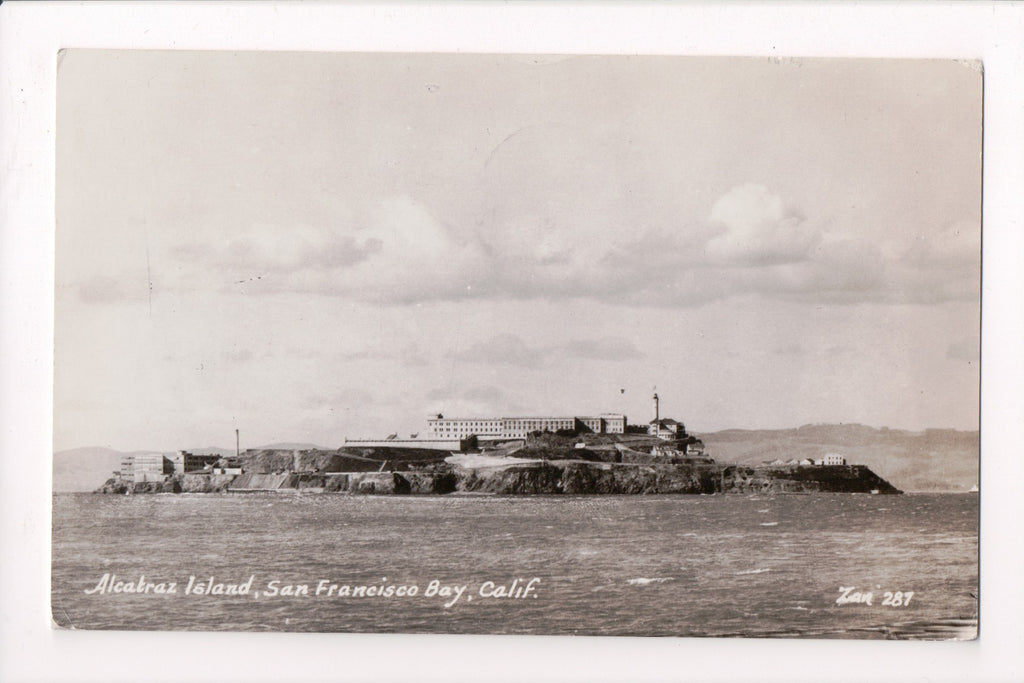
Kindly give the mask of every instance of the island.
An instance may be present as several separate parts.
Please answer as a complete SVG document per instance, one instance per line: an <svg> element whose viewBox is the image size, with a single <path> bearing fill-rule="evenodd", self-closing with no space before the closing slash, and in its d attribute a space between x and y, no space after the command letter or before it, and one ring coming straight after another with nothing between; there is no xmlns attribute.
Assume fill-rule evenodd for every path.
<svg viewBox="0 0 1024 683"><path fill-rule="evenodd" d="M718 463L705 451L704 444L676 420L659 417L655 395L655 417L648 425L629 425L624 415L606 414L588 417L445 418L442 414L428 420L427 435L399 439L396 433L381 439L350 439L336 449L251 449L229 456L185 453L130 456L97 492L117 494L291 491L362 494L722 494L839 492L852 493L897 494L902 492L863 465L849 464L840 456L827 453L816 459L777 459L754 466Z"/></svg>

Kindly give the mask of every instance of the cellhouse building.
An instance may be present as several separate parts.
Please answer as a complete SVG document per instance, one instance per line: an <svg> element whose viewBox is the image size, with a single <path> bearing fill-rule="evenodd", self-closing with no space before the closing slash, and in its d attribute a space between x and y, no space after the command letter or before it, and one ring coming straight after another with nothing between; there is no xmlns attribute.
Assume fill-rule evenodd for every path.
<svg viewBox="0 0 1024 683"><path fill-rule="evenodd" d="M556 432L560 430L570 430L577 433L591 433L624 434L626 429L626 416L621 414L604 414L592 417L538 417L446 418L442 413L427 419L429 433L432 438L445 439L460 439L472 436L498 438L525 438L532 432Z"/></svg>

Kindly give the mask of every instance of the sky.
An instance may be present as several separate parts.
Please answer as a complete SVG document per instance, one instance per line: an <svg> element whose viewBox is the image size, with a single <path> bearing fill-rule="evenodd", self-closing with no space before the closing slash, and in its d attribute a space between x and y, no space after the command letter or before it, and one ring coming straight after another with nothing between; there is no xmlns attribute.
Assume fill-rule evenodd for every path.
<svg viewBox="0 0 1024 683"><path fill-rule="evenodd" d="M243 447L288 441L337 447L344 439L425 432L427 416L583 415L616 411L641 424L653 418L652 392L661 397L661 415L681 419L694 434L729 428L783 428L812 423L863 423L881 428L978 428L982 75L977 64L934 60L801 60L675 57L120 51L68 50L58 66L54 449L101 445L122 450L231 446L239 428Z"/></svg>

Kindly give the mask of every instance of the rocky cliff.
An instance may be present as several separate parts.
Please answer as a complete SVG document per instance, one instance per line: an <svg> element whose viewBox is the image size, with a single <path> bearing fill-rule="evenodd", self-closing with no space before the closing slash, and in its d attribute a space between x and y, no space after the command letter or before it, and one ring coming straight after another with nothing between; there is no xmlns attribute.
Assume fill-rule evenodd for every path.
<svg viewBox="0 0 1024 683"><path fill-rule="evenodd" d="M422 470L273 475L177 475L162 482L136 483L132 489L133 493L242 491L295 489L333 493L374 494L443 494L459 492L513 495L532 494L681 494L837 492L860 493L901 493L865 466L833 466L747 467L704 462L681 464L614 463L582 461L537 461L521 463L509 458L504 466L467 467L448 464L431 466ZM125 493L130 485L111 479L98 492Z"/></svg>
<svg viewBox="0 0 1024 683"><path fill-rule="evenodd" d="M129 482L122 479L111 478L95 492L116 494L137 493L204 493L223 492L237 478L233 475L193 474L180 474L166 477L164 481L142 482Z"/></svg>
<svg viewBox="0 0 1024 683"><path fill-rule="evenodd" d="M772 468L747 468L709 463L664 465L650 464L620 464L573 462L569 463L542 463L537 465L473 470L460 467L458 490L510 494L679 494L820 492L901 493L864 466L850 466Z"/></svg>

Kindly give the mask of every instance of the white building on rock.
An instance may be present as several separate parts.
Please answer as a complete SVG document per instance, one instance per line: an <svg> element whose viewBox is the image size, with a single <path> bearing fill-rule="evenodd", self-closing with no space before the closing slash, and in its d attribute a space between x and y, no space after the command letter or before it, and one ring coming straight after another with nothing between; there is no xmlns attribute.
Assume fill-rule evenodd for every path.
<svg viewBox="0 0 1024 683"><path fill-rule="evenodd" d="M533 432L546 432L571 431L576 433L625 434L626 416L619 414L604 414L597 416L577 416L563 417L543 416L529 417L467 418L446 418L442 413L427 420L429 438L442 439L459 439L471 436L490 438L524 439Z"/></svg>

